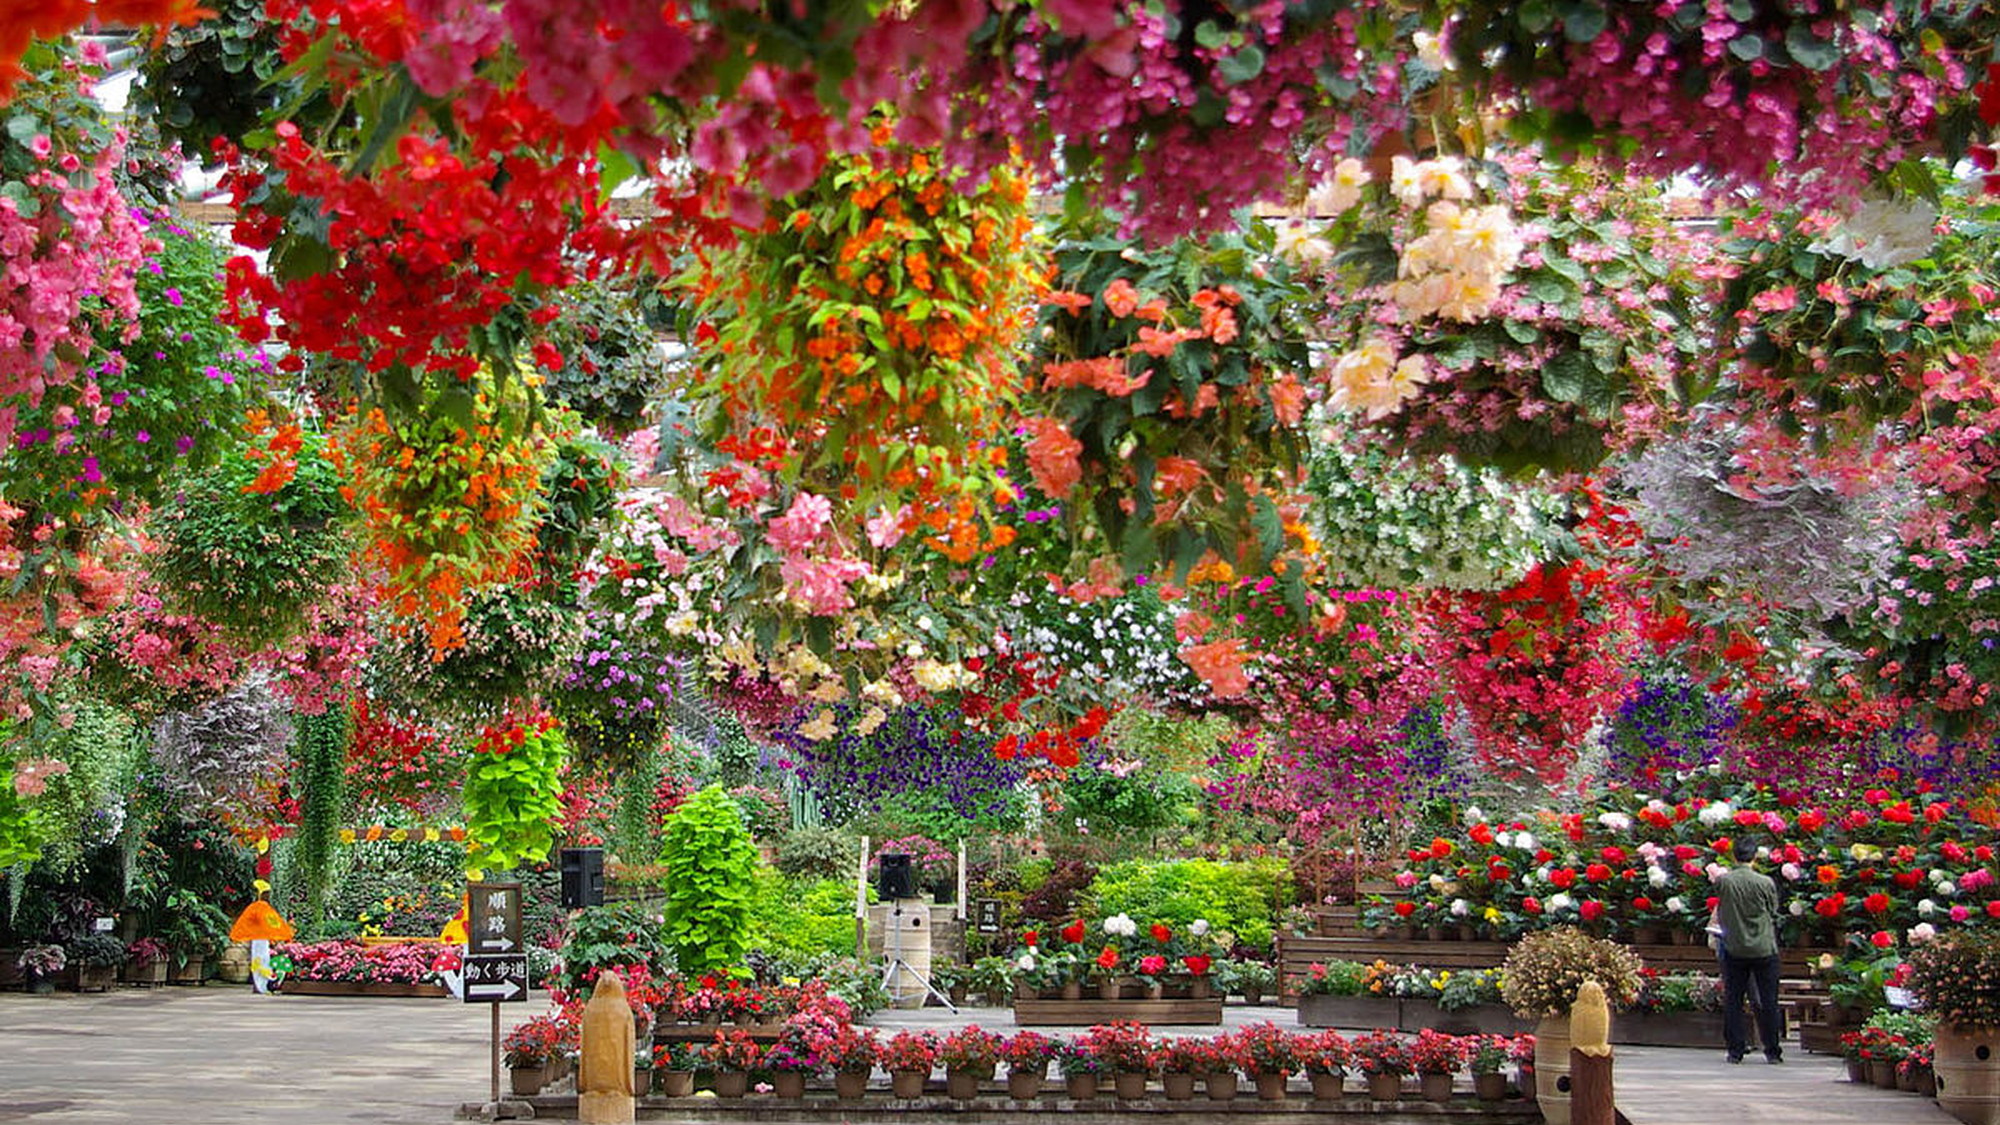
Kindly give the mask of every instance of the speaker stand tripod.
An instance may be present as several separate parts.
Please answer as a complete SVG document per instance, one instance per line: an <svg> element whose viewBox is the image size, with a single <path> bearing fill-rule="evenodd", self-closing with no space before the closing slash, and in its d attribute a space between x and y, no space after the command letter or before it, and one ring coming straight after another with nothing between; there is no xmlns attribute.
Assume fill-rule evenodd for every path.
<svg viewBox="0 0 2000 1125"><path fill-rule="evenodd" d="M899 972L906 973L924 988L928 996L934 998L954 1015L958 1014L958 1010L944 993L940 992L926 975L919 972L903 958L902 929L903 899L894 897L891 901L892 912L885 942L885 957L889 958L880 985L885 991L889 988Z"/></svg>

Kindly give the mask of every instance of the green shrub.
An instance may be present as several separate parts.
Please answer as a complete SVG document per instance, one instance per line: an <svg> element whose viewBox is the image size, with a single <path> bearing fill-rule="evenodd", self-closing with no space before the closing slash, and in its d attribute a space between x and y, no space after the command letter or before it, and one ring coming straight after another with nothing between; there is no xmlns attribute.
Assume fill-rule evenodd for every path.
<svg viewBox="0 0 2000 1125"><path fill-rule="evenodd" d="M551 982L574 992L595 979L598 970L611 965L645 965L655 978L672 966L671 953L662 935L662 921L635 903L617 903L583 909L574 914L559 952L560 970L551 974Z"/></svg>
<svg viewBox="0 0 2000 1125"><path fill-rule="evenodd" d="M1290 901L1291 881L1288 863L1273 856L1239 863L1195 859L1166 862L1128 861L1104 866L1089 886L1089 897L1097 917L1125 913L1143 926L1159 920L1179 930L1198 919L1206 919L1214 930L1232 932L1241 943L1254 947L1267 947L1273 934L1273 920L1280 906Z"/></svg>
<svg viewBox="0 0 2000 1125"><path fill-rule="evenodd" d="M687 799L666 822L661 858L668 871L664 934L682 972L692 975L730 971L741 965L749 944L751 915L755 902L759 858L735 801L718 785L711 785Z"/></svg>
<svg viewBox="0 0 2000 1125"><path fill-rule="evenodd" d="M768 868L757 873L755 909L751 921L750 947L780 961L803 962L825 955L851 958L855 953L854 883L850 880L830 879L808 880L787 878Z"/></svg>
<svg viewBox="0 0 2000 1125"><path fill-rule="evenodd" d="M853 878L860 848L858 838L834 829L819 827L801 827L786 833L778 839L774 865L785 875L801 879L832 879Z"/></svg>

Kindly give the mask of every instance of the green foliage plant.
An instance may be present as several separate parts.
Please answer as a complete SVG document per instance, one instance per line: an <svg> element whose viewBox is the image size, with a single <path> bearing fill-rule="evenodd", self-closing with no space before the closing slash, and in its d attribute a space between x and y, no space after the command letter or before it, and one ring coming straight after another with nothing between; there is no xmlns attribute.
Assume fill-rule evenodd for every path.
<svg viewBox="0 0 2000 1125"><path fill-rule="evenodd" d="M669 870L665 908L665 935L681 971L690 975L728 972L741 965L748 948L759 858L735 801L719 786L709 785L684 802L666 822L660 860Z"/></svg>
<svg viewBox="0 0 2000 1125"><path fill-rule="evenodd" d="M826 879L851 878L858 858L858 838L838 830L824 827L800 827L787 832L778 839L774 862L780 873L797 878Z"/></svg>
<svg viewBox="0 0 2000 1125"><path fill-rule="evenodd" d="M554 719L545 714L524 720L506 722L484 728L468 767L463 794L469 870L506 870L545 859L554 842L553 825L558 812L566 745Z"/></svg>
<svg viewBox="0 0 2000 1125"><path fill-rule="evenodd" d="M784 961L805 961L824 956L852 957L856 952L856 929L854 911L855 886L852 879L804 879L787 877L768 867L756 871L754 908L750 918L749 948Z"/></svg>
<svg viewBox="0 0 2000 1125"><path fill-rule="evenodd" d="M1268 947L1273 934L1273 922L1280 905L1290 902L1291 882L1288 864L1281 858L1270 857L1238 862L1195 859L1164 862L1132 860L1103 867L1089 886L1089 898L1098 915L1125 914L1144 924L1162 922L1181 932L1196 920L1205 919L1214 930L1229 931L1243 944L1255 948Z"/></svg>
<svg viewBox="0 0 2000 1125"><path fill-rule="evenodd" d="M332 874L335 840L347 807L344 765L351 731L346 708L337 705L318 715L301 716L297 723L294 753L297 762L296 789L300 791L299 828L290 853L292 872L302 891L305 921L316 924L323 915Z"/></svg>
<svg viewBox="0 0 2000 1125"><path fill-rule="evenodd" d="M571 917L559 954L560 970L552 975L550 984L574 992L585 988L604 967L643 965L656 980L673 965L672 951L665 940L662 919L635 902L618 902L583 909Z"/></svg>

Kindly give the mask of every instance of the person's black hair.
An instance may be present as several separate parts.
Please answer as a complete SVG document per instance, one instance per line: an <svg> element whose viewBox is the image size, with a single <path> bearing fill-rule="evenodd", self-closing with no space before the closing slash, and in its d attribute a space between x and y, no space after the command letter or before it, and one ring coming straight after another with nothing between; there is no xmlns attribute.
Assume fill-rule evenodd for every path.
<svg viewBox="0 0 2000 1125"><path fill-rule="evenodd" d="M1740 863L1748 863L1756 858L1757 850L1757 843L1746 836L1739 836L1733 842L1733 854L1736 861Z"/></svg>

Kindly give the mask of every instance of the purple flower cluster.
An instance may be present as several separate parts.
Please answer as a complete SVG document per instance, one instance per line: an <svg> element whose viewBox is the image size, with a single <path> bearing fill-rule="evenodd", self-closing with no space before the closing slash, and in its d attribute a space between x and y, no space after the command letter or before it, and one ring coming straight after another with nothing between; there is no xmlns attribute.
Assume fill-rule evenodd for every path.
<svg viewBox="0 0 2000 1125"><path fill-rule="evenodd" d="M969 733L935 711L909 706L896 711L869 735L854 733L855 710L843 708L837 736L816 743L789 731L777 734L777 741L791 752L795 771L832 821L840 821L889 809L976 820L1008 817L1025 769L1017 762L995 758L990 738Z"/></svg>

